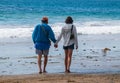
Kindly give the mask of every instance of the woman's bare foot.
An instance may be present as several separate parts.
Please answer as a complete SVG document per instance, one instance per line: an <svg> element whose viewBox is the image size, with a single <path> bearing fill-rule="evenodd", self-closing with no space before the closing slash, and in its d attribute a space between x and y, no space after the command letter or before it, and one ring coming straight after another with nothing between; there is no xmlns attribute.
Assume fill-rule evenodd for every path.
<svg viewBox="0 0 120 83"><path fill-rule="evenodd" d="M70 70L67 70L68 73L71 73Z"/></svg>
<svg viewBox="0 0 120 83"><path fill-rule="evenodd" d="M65 72L66 73L68 73L67 69Z"/></svg>
<svg viewBox="0 0 120 83"><path fill-rule="evenodd" d="M65 73L70 73L70 70L66 70Z"/></svg>

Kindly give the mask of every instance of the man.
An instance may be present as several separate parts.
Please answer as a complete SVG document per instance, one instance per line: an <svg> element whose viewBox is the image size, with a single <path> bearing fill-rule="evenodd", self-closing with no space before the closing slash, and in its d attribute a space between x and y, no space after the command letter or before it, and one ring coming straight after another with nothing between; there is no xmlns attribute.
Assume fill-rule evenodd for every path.
<svg viewBox="0 0 120 83"><path fill-rule="evenodd" d="M54 44L56 41L54 33L51 28L48 24L48 18L47 17L43 17L41 21L42 21L42 24L38 24L35 28L32 35L32 38L35 45L36 53L38 56L38 61L39 73L40 75L43 71L45 74L46 70L46 67L48 59L48 55L50 46L51 44L50 39ZM41 60L43 54L44 56L44 65L42 70L41 64ZM56 45L55 47L57 47Z"/></svg>

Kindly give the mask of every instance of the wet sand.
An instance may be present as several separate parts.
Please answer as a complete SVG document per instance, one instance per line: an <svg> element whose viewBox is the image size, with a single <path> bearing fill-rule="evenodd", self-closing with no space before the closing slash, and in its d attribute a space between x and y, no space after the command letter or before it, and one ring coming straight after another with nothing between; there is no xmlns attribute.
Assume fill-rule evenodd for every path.
<svg viewBox="0 0 120 83"><path fill-rule="evenodd" d="M120 83L120 74L77 74L73 73L67 74L50 74L46 73L48 74L36 74L20 75L12 75L0 76L0 83Z"/></svg>
<svg viewBox="0 0 120 83"><path fill-rule="evenodd" d="M82 74L97 73L117 74L119 73L120 75L120 38L120 34L114 34L104 35L100 34L102 35L78 35L79 47L79 49L78 50L74 50L72 58L71 68L71 72L73 72ZM1 39L0 44L0 76L3 75L12 75L29 74L33 74L38 72L37 57L37 56L35 53L33 42L30 39L32 38L9 38L11 39L5 38L7 39ZM59 73L64 72L64 55L63 44L63 40L61 40L57 49L54 48L54 44L52 43L49 54L48 64L46 69L48 73ZM103 50L106 49L106 48L111 50Z"/></svg>

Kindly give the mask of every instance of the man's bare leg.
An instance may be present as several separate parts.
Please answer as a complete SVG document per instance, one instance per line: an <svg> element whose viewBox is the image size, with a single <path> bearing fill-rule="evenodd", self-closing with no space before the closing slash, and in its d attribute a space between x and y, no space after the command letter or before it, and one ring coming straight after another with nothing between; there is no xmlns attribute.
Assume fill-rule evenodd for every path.
<svg viewBox="0 0 120 83"><path fill-rule="evenodd" d="M46 55L44 55L44 65L43 72L46 73L46 68L48 60L48 56Z"/></svg>
<svg viewBox="0 0 120 83"><path fill-rule="evenodd" d="M42 55L38 55L38 61L39 73L42 73L41 62Z"/></svg>

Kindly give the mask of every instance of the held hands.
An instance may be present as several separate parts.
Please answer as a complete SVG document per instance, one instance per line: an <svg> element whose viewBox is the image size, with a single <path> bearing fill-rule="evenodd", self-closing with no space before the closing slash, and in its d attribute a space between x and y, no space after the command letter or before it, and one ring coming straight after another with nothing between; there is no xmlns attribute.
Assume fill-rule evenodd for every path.
<svg viewBox="0 0 120 83"><path fill-rule="evenodd" d="M76 46L76 49L78 49L78 46Z"/></svg>
<svg viewBox="0 0 120 83"><path fill-rule="evenodd" d="M56 44L54 44L54 47L57 48L59 46Z"/></svg>

